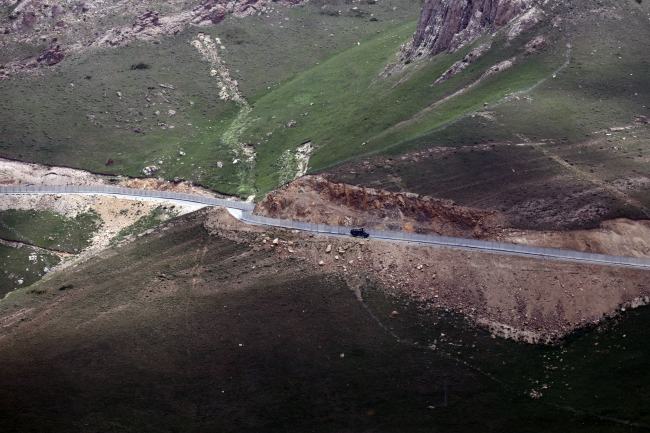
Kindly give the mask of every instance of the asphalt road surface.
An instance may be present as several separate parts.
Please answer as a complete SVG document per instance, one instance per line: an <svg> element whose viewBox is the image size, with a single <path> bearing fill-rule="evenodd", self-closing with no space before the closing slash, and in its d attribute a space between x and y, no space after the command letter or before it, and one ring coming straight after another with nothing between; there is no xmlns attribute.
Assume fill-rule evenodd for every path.
<svg viewBox="0 0 650 433"><path fill-rule="evenodd" d="M334 226L263 217L252 214L255 204L238 201L163 191L97 186L10 186L0 188L0 194L94 194L124 197L135 199L166 201L203 207L210 206L225 206L231 214L246 223L287 228L337 237L350 237L350 227ZM589 253L486 241L380 230L366 229L372 239L420 244L451 248L535 258L590 263L611 266L650 269L650 259L628 257Z"/></svg>

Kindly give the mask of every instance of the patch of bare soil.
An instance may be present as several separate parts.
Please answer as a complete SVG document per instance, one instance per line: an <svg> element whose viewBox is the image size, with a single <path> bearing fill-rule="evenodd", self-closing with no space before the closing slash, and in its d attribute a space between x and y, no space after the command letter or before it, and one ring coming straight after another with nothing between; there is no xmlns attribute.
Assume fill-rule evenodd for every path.
<svg viewBox="0 0 650 433"><path fill-rule="evenodd" d="M447 308L462 312L497 335L518 340L548 343L580 327L593 324L626 308L633 308L650 302L650 275L649 271L549 260L544 260L366 239L333 238L296 231L252 226L237 221L224 210L215 209L207 211L206 227L222 236L228 234L234 240L250 242L250 248L273 250L280 259L304 259L326 272L334 272L343 275L353 287L368 278L379 283L390 293L396 295L407 295L420 302L428 309ZM249 230L266 235L252 241L245 235Z"/></svg>
<svg viewBox="0 0 650 433"><path fill-rule="evenodd" d="M503 217L497 211L472 208L454 205L452 201L423 197L409 193L394 193L383 190L332 182L321 175L305 176L274 191L256 205L254 213L259 215L299 221L342 226L351 226L402 231L460 237L485 238L488 234L500 232L503 224Z"/></svg>
<svg viewBox="0 0 650 433"><path fill-rule="evenodd" d="M94 186L103 186L108 185L108 179L117 179L116 177L97 175L86 171L64 167L52 167L38 164L16 161L0 158L0 185L3 186L33 184L34 185L71 185Z"/></svg>
<svg viewBox="0 0 650 433"><path fill-rule="evenodd" d="M186 181L172 182L158 178L137 178L135 179L129 179L124 181L118 185L120 187L138 189L142 189L162 191L168 191L172 192L190 194L208 197L215 197L215 194L209 189L198 186Z"/></svg>
<svg viewBox="0 0 650 433"><path fill-rule="evenodd" d="M617 219L603 222L600 228L591 230L581 230L566 232L552 232L548 231L538 232L530 231L520 232L512 231L499 237L499 241L512 243L593 253L645 258L650 258L650 221L643 220L639 221L634 221L627 219Z"/></svg>

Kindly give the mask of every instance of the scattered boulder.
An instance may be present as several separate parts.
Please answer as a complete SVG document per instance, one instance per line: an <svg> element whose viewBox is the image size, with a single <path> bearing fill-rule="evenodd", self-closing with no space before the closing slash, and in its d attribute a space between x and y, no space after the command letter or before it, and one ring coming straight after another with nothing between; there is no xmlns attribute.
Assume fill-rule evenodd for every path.
<svg viewBox="0 0 650 433"><path fill-rule="evenodd" d="M114 164L116 162L111 158L109 158L105 165L106 166L110 166Z"/></svg>
<svg viewBox="0 0 650 433"><path fill-rule="evenodd" d="M179 151L179 155L181 156L185 156L187 154L185 152L181 151Z"/></svg>
<svg viewBox="0 0 650 433"><path fill-rule="evenodd" d="M53 4L50 10L50 15L52 18L56 18L64 14L65 12L64 8L57 4Z"/></svg>
<svg viewBox="0 0 650 433"><path fill-rule="evenodd" d="M142 128L135 128L134 131L136 133L142 133L144 132L140 129Z"/></svg>
<svg viewBox="0 0 650 433"><path fill-rule="evenodd" d="M168 114L169 116L173 116L177 113L173 110L168 110Z"/></svg>
<svg viewBox="0 0 650 433"><path fill-rule="evenodd" d="M650 123L648 118L647 116L639 115L641 116L637 116L635 120L636 123Z"/></svg>
<svg viewBox="0 0 650 433"><path fill-rule="evenodd" d="M44 63L48 66L53 66L60 62L65 56L64 50L58 42L57 38L54 38L49 44L48 48L44 50L41 54L36 60L40 63Z"/></svg>
<svg viewBox="0 0 650 433"><path fill-rule="evenodd" d="M542 36L538 36L529 41L525 46L526 50L524 54L529 55L533 53L542 49L548 45L548 41Z"/></svg>
<svg viewBox="0 0 650 433"><path fill-rule="evenodd" d="M144 31L152 27L157 27L161 25L159 18L159 13L156 11L152 11L148 10L137 17L133 25L133 32L139 33Z"/></svg>
<svg viewBox="0 0 650 433"><path fill-rule="evenodd" d="M522 14L515 19L510 28L508 32L508 40L511 40L530 29L537 24L543 15L542 11L536 7L532 7Z"/></svg>
<svg viewBox="0 0 650 433"><path fill-rule="evenodd" d="M143 168L141 172L143 175L148 176L153 174L159 170L159 168L155 166L148 166L144 168Z"/></svg>
<svg viewBox="0 0 650 433"><path fill-rule="evenodd" d="M38 23L39 19L38 12L39 14L39 2L27 1L23 1L15 8L9 16L9 17L14 22L9 30L10 33L22 32L21 31L32 29Z"/></svg>
<svg viewBox="0 0 650 433"><path fill-rule="evenodd" d="M78 15L88 11L88 9L86 3L82 1L79 1L72 9L71 11L76 15Z"/></svg>
<svg viewBox="0 0 650 433"><path fill-rule="evenodd" d="M287 127L291 127L295 125L296 123L297 122L293 120L289 120L291 121L287 124Z"/></svg>
<svg viewBox="0 0 650 433"><path fill-rule="evenodd" d="M328 244L325 250L326 253L330 253L332 249L332 248L331 244Z"/></svg>

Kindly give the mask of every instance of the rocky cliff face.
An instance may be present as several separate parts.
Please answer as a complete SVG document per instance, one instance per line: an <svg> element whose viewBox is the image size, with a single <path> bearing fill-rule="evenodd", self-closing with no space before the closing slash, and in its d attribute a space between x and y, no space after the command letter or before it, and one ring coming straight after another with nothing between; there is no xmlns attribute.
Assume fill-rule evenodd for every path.
<svg viewBox="0 0 650 433"><path fill-rule="evenodd" d="M420 49L425 49L427 55L432 56L446 50L451 54L469 41L473 40L491 28L497 30L522 13L529 6L530 0L426 0L413 39L411 52L416 52Z"/></svg>
<svg viewBox="0 0 650 433"><path fill-rule="evenodd" d="M433 56L445 51L451 54L466 44L471 42L489 30L497 30L531 9L532 0L425 0L413 39L407 46L403 46L398 55L399 60L395 66L387 68L382 74L387 76L399 70L406 64L418 59ZM517 34L528 29L538 21L536 15L532 14L531 20L522 25Z"/></svg>
<svg viewBox="0 0 650 433"><path fill-rule="evenodd" d="M409 193L393 193L383 190L332 182L322 176L305 176L271 193L256 205L254 213L259 215L308 222L343 226L398 230L409 232L450 236L481 238L497 233L501 230L503 222L502 215L495 211L458 206L447 200L441 200Z"/></svg>

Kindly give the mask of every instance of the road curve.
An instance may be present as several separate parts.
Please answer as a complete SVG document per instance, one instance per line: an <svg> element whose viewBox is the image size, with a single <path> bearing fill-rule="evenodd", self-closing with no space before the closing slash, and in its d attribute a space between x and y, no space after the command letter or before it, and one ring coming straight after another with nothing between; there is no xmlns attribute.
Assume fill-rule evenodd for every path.
<svg viewBox="0 0 650 433"><path fill-rule="evenodd" d="M252 214L255 204L238 201L163 191L134 189L103 186L10 186L0 188L0 195L15 194L94 194L127 197L136 199L163 200L202 206L220 206L228 208L233 214L246 223L294 229L331 236L349 236L350 227L333 226L270 218ZM372 239L432 245L451 248L535 258L567 261L633 268L650 269L650 259L598 254L487 241L380 230L366 229Z"/></svg>

